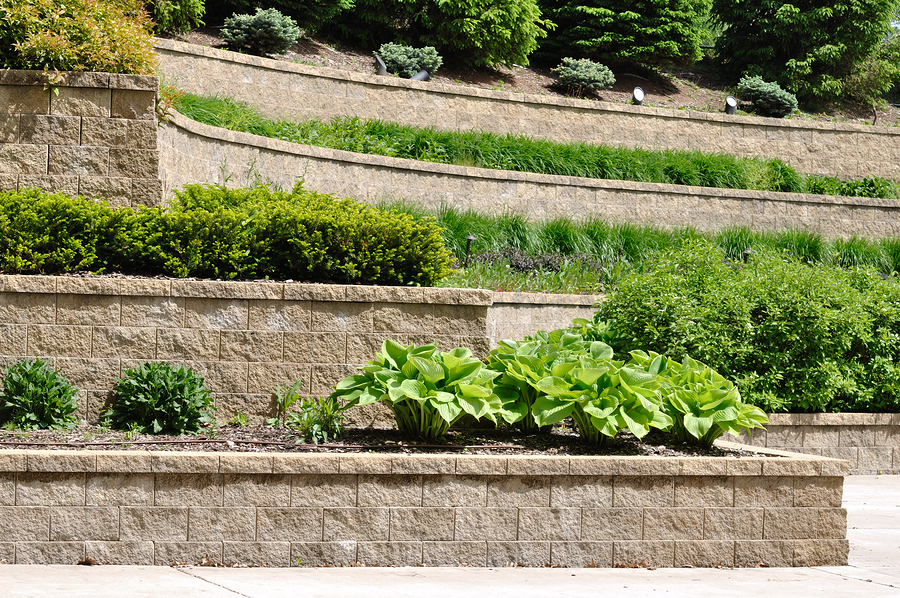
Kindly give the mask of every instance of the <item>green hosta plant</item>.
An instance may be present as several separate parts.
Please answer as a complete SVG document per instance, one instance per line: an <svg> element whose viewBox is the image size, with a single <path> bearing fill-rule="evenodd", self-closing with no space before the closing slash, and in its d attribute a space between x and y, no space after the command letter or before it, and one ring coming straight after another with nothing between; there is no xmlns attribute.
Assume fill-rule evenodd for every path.
<svg viewBox="0 0 900 598"><path fill-rule="evenodd" d="M486 418L494 421L502 406L501 400L494 392L492 380L499 374L487 368L465 348L458 348L448 352L441 352L432 344L420 346L413 345L405 346L386 339L376 358L361 368L362 373L347 377L338 384L331 397L345 399L348 407L383 402L392 410L398 427L403 434L431 439L442 437L451 425L467 414L477 419Z"/></svg>
<svg viewBox="0 0 900 598"><path fill-rule="evenodd" d="M657 375L662 391L663 409L673 420L671 431L678 439L693 445L710 448L715 440L727 432L737 436L744 430L751 431L755 428L761 428L769 420L760 408L742 403L737 387L711 368L687 356L682 363L651 352L633 351L632 361L645 367L650 374Z"/></svg>
<svg viewBox="0 0 900 598"><path fill-rule="evenodd" d="M0 393L0 425L26 430L41 429L73 429L78 421L72 414L76 409L76 397L77 389L62 376L50 368L49 363L40 359L32 360L18 361L7 368L3 380L3 389Z"/></svg>
<svg viewBox="0 0 900 598"><path fill-rule="evenodd" d="M672 425L672 418L661 410L659 388L655 376L639 368L626 367L622 362L612 360L612 349L605 345L605 350L596 358L581 356L577 360L557 364L552 370L552 375L541 380L536 386L545 394L535 401L533 408L535 422L539 425L550 425L571 415L581 437L591 443L602 446L626 428L638 438L642 438L652 428L665 429Z"/></svg>

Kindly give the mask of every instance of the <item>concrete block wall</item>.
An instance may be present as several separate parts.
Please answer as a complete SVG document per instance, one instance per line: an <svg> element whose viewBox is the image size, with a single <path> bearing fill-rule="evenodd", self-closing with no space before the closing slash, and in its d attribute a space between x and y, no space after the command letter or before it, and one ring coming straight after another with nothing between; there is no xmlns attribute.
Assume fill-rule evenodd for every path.
<svg viewBox="0 0 900 598"><path fill-rule="evenodd" d="M0 190L13 190L30 187L89 197L101 197L118 206L158 205L162 198L162 186L158 172L157 126L155 108L158 85L158 77L102 73L64 72L49 83L43 71L0 70Z"/></svg>
<svg viewBox="0 0 900 598"><path fill-rule="evenodd" d="M570 324L570 308L549 316L537 316L553 304L531 304L527 295L519 297L521 314L507 325L503 313L491 313L495 292L483 290L279 283L253 283L177 280L0 275L0 367L27 356L47 357L80 390L78 417L96 422L121 372L147 361L163 360L186 365L201 374L215 401L217 419L224 422L239 412L257 423L274 415L274 389L302 378L304 394L328 395L335 384L371 359L387 338L406 344L436 343L443 349L467 347L483 358L491 348L491 329L530 335L538 324L556 328ZM379 404L350 411L352 425L394 427L389 412ZM589 317L595 297L586 297L581 317Z"/></svg>
<svg viewBox="0 0 900 598"><path fill-rule="evenodd" d="M830 236L886 237L900 235L900 200L837 197L604 180L473 168L354 153L302 145L206 126L176 114L160 132L161 169L167 198L173 189L189 183L212 183L243 187L257 179L291 189L297 180L303 180L306 188L371 202L383 199L403 199L434 208L444 205L493 213L518 212L536 219L597 216L613 221L672 226L690 226L703 231L714 231L727 226L746 226L757 230L808 229Z"/></svg>
<svg viewBox="0 0 900 598"><path fill-rule="evenodd" d="M163 39L156 43L160 71L186 91L201 94L218 93L250 103L272 117L298 119L325 119L337 116L356 116L454 130L472 129L502 133L518 133L555 140L600 143L629 147L699 149L751 157L779 157L803 172L854 178L875 175L891 178L900 177L900 131L890 128L838 123L739 116L561 98L487 90L429 82L418 82L283 62Z"/></svg>
<svg viewBox="0 0 900 598"><path fill-rule="evenodd" d="M412 566L467 565L497 567L509 565L699 567L724 566L830 566L847 564L846 512L841 506L845 461L801 457L743 458L522 457L266 454L58 451L0 451L0 563L74 564L84 558L125 565L195 564L204 559L212 562L277 566L351 565Z"/></svg>
<svg viewBox="0 0 900 598"><path fill-rule="evenodd" d="M815 414L770 414L766 430L754 431L753 436L729 437L729 439L751 445L846 460L850 465L850 472L854 474L900 474L900 414L892 413L819 413Z"/></svg>

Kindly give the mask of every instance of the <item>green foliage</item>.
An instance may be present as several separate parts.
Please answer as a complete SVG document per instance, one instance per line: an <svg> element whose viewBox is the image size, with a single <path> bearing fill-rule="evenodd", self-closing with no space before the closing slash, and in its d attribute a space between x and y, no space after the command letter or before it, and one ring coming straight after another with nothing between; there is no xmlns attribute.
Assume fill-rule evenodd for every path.
<svg viewBox="0 0 900 598"><path fill-rule="evenodd" d="M277 386L275 394L275 400L277 412L277 417L267 419L265 424L275 427L285 427L287 423L287 418L293 405L302 398L299 391L302 384L302 379L299 379L290 386Z"/></svg>
<svg viewBox="0 0 900 598"><path fill-rule="evenodd" d="M149 10L158 31L166 31L176 33L186 32L203 25L202 19L205 9L205 0L149 0L150 9Z"/></svg>
<svg viewBox="0 0 900 598"><path fill-rule="evenodd" d="M386 340L376 358L360 369L363 373L349 376L339 383L331 397L345 400L348 407L383 402L392 410L399 430L406 436L436 439L443 436L452 424L466 414L478 419L487 418L495 422L502 409L502 400L494 391L493 379L500 374L484 367L468 349L460 348L447 352L440 352L435 345L401 345L391 340Z"/></svg>
<svg viewBox="0 0 900 598"><path fill-rule="evenodd" d="M552 24L541 17L541 12L534 0L356 0L354 9L329 22L325 30L348 41L373 47L389 41L399 41L406 44L433 46L443 55L453 55L461 62L475 66L499 66L528 65L528 57L537 47L537 40L545 36Z"/></svg>
<svg viewBox="0 0 900 598"><path fill-rule="evenodd" d="M24 430L45 429L73 429L78 421L73 415L77 407L76 390L63 376L50 368L49 362L38 359L15 362L5 370L0 395L0 425Z"/></svg>
<svg viewBox="0 0 900 598"><path fill-rule="evenodd" d="M345 417L344 411L348 408L335 397L311 397L309 398L301 398L297 404L297 411L293 411L288 414L287 426L296 431L298 439L302 442L318 444L339 438L343 434Z"/></svg>
<svg viewBox="0 0 900 598"><path fill-rule="evenodd" d="M155 67L150 30L152 24L143 8L143 0L69 0L64 3L53 0L0 0L0 68L35 70L90 71L136 74L153 74Z"/></svg>
<svg viewBox="0 0 900 598"><path fill-rule="evenodd" d="M848 97L853 91L848 85L848 78L867 69L877 68L872 61L885 61L878 54L880 45L886 37L897 7L897 0L848 0L840 3L829 0L813 0L800 4L791 4L776 0L748 0L740 2L729 0L712 0L712 12L727 29L716 41L716 50L726 75L734 80L747 75L759 75L770 81L776 81L796 95L802 103L825 103ZM877 89L883 83L875 83L869 90ZM884 81L879 74L875 80Z"/></svg>
<svg viewBox="0 0 900 598"><path fill-rule="evenodd" d="M327 21L354 7L354 0L267 0L263 6L278 9L282 14L292 17L305 31L316 31ZM232 12L246 12L260 4L251 0L224 0L220 6L220 10L226 7Z"/></svg>
<svg viewBox="0 0 900 598"><path fill-rule="evenodd" d="M709 0L641 0L637 2L626 0L582 0L574 3L562 0L539 0L539 5L548 19L558 25L540 45L539 54L553 60L568 56L599 58L605 61L630 62L649 65L672 63L691 63L701 58L700 44L706 36L701 25L709 7Z"/></svg>
<svg viewBox="0 0 900 598"><path fill-rule="evenodd" d="M659 352L681 359L690 354L735 381L745 401L769 411L817 412L822 411L896 411L896 390L900 381L900 370L895 365L900 357L900 286L895 278L884 279L869 268L841 269L838 265L806 264L783 253L754 249L745 263L730 261L723 252L704 241L694 241L675 251L657 255L644 272L626 274L611 295L600 306L594 320L609 322L617 334L627 338L627 347ZM829 258L843 263L848 260L829 250ZM858 255L848 249L848 256Z"/></svg>
<svg viewBox="0 0 900 598"><path fill-rule="evenodd" d="M891 34L878 44L876 51L855 67L852 73L843 80L845 95L852 101L869 105L883 103L882 97L893 89L900 80L900 36L896 29L892 29Z"/></svg>
<svg viewBox="0 0 900 598"><path fill-rule="evenodd" d="M741 99L752 102L756 111L763 115L781 118L789 115L799 107L796 97L792 94L783 90L777 83L764 81L761 76L743 77L737 85L736 92Z"/></svg>
<svg viewBox="0 0 900 598"><path fill-rule="evenodd" d="M210 411L215 409L202 377L182 365L174 366L165 362L153 363L145 363L136 368L126 370L115 386L115 402L105 413L116 429L132 429L143 433L179 435L199 431L201 423L211 422Z"/></svg>
<svg viewBox="0 0 900 598"><path fill-rule="evenodd" d="M835 177L829 177L818 175L809 175L806 180L807 192L815 194L892 199L900 199L900 191L897 184L890 180L875 176L868 176L858 181L848 180L841 180Z"/></svg>
<svg viewBox="0 0 900 598"><path fill-rule="evenodd" d="M387 43L380 46L378 53L384 61L388 71L403 78L410 78L421 70L425 70L430 74L434 74L442 64L442 60L434 47L415 48L399 44Z"/></svg>
<svg viewBox="0 0 900 598"><path fill-rule="evenodd" d="M265 9L257 8L254 15L244 14L236 14L226 19L221 34L222 39L234 50L245 50L255 55L278 54L283 54L295 43L301 38L301 31L294 20L273 8Z"/></svg>
<svg viewBox="0 0 900 598"><path fill-rule="evenodd" d="M559 85L579 93L583 90L593 91L611 88L615 83L615 78L612 72L605 66L588 59L576 59L569 57L564 57L556 68L550 70L557 73Z"/></svg>

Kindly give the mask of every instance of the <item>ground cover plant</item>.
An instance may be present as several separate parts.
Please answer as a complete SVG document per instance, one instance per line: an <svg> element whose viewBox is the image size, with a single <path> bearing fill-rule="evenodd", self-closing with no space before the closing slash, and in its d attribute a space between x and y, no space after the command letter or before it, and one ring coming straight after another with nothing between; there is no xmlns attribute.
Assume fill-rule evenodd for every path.
<svg viewBox="0 0 900 598"><path fill-rule="evenodd" d="M5 369L0 394L0 426L10 428L26 430L41 429L72 429L78 421L73 414L77 408L77 389L64 377L51 367L48 361L40 359L27 359L14 363Z"/></svg>

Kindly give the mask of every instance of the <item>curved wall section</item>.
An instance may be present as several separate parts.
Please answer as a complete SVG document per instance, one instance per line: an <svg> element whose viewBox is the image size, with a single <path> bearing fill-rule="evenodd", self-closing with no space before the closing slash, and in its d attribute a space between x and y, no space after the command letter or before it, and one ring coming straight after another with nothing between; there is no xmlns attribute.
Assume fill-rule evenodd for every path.
<svg viewBox="0 0 900 598"><path fill-rule="evenodd" d="M156 45L161 73L183 90L199 94L221 94L248 102L272 117L307 119L349 115L454 130L474 129L502 133L518 133L560 141L579 141L631 147L699 149L745 156L779 157L803 172L854 178L875 175L891 178L900 177L900 130L883 127L738 116L560 98L413 81L321 68L250 56L160 38Z"/></svg>
<svg viewBox="0 0 900 598"><path fill-rule="evenodd" d="M736 224L759 230L798 228L815 230L829 236L894 236L900 234L900 202L894 200L836 197L614 181L472 168L361 154L302 145L206 126L176 113L159 134L160 172L168 198L173 189L188 183L216 183L239 186L258 180L291 188L298 179L309 189L372 202L383 198L404 199L432 207L446 204L462 209L474 208L491 213L522 212L533 218L576 217L595 215L611 220L671 226L689 226L709 231Z"/></svg>

